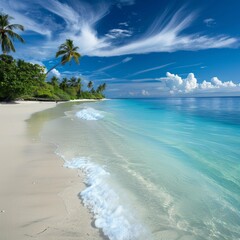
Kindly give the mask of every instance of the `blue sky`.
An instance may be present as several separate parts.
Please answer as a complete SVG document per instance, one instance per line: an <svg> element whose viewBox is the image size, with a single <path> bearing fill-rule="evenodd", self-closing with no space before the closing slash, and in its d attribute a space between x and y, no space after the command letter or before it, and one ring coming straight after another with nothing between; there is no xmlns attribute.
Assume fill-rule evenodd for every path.
<svg viewBox="0 0 240 240"><path fill-rule="evenodd" d="M168 0L90 0L86 1L78 0L1 0L0 10L14 17L14 21L25 25L25 32L21 34L27 42L23 45L16 42L16 52L15 57L22 58L29 61L42 64L48 68L60 61L54 57L59 45L68 38L72 39L82 55L79 65L73 64L59 67L50 74L61 78L65 76L80 76L86 84L91 79L97 87L99 83L107 82L106 96L111 97L147 97L170 96L193 96L240 95L240 32L239 23L240 0L193 0L189 1L179 0L172 1Z"/></svg>

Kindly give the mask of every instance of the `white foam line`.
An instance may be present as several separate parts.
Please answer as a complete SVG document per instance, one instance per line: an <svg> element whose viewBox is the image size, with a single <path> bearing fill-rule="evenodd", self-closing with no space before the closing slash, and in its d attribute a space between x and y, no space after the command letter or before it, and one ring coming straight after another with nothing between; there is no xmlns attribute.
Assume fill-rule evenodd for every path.
<svg viewBox="0 0 240 240"><path fill-rule="evenodd" d="M88 158L82 157L80 158L75 158L70 161L65 161L67 162L63 165L68 168L75 168L80 169L84 172L86 176L85 183L87 184L87 188L80 193L84 205L94 214L95 222L95 227L102 229L103 233L108 236L110 240L135 240L146 239L146 235L143 226L140 226L130 213L130 211L122 206L120 203L119 197L113 189L109 185L107 182L109 178L110 174L101 167L96 164L91 163ZM145 236L144 238L141 237Z"/></svg>
<svg viewBox="0 0 240 240"><path fill-rule="evenodd" d="M76 117L81 119L91 121L95 121L103 118L104 117L102 113L101 112L96 110L92 108L85 108L81 110L76 113Z"/></svg>

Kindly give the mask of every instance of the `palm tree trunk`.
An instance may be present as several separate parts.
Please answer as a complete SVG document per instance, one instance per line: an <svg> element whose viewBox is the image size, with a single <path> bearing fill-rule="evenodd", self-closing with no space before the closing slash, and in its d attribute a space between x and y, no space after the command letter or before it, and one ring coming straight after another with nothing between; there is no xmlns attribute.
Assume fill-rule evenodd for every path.
<svg viewBox="0 0 240 240"><path fill-rule="evenodd" d="M51 68L47 71L46 76L47 76L49 72L50 72L59 65L62 64L60 63L62 62L58 63Z"/></svg>

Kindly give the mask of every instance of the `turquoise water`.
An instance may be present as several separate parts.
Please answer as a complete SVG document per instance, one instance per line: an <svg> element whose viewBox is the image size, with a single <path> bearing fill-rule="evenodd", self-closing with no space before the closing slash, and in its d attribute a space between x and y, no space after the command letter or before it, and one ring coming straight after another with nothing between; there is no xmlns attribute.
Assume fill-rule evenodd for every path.
<svg viewBox="0 0 240 240"><path fill-rule="evenodd" d="M46 124L42 133L43 139L52 142L58 146L57 152L65 161L65 166L71 168L78 168L85 172L87 189L79 194L83 202L93 213L95 217L95 226L102 229L105 235L113 240L156 239L165 239L169 240L178 239L186 240L195 239L240 239L240 98L165 98L160 99L152 99L110 100L94 103L59 105L58 110L62 109L62 115Z"/></svg>

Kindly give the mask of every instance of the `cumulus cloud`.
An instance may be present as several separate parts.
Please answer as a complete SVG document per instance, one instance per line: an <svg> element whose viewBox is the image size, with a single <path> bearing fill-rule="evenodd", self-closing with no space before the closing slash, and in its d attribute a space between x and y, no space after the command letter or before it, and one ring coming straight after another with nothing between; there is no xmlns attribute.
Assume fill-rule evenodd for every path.
<svg viewBox="0 0 240 240"><path fill-rule="evenodd" d="M228 81L224 82L220 80L216 77L213 77L210 82L205 80L201 83L198 83L198 81L194 75L193 73L189 73L187 77L185 79L177 75L167 72L166 77L160 78L161 82L161 86L159 86L160 91L161 90L167 90L171 94L182 94L212 92L210 93L217 92L222 92L220 93L235 91L239 91L240 89L240 84L236 84L231 81Z"/></svg>
<svg viewBox="0 0 240 240"><path fill-rule="evenodd" d="M149 96L150 95L148 91L143 89L141 93L142 93L143 96Z"/></svg>
<svg viewBox="0 0 240 240"><path fill-rule="evenodd" d="M188 74L187 78L184 78L176 74L168 73L167 72L166 77L156 78L149 78L129 80L130 79L119 79L115 78L109 79L108 85L109 89L115 89L113 94L112 91L108 92L109 97L180 97L200 97L223 96L240 96L240 84L235 83L231 81L222 81L216 77L214 77L209 81L205 81L201 82L197 79L193 73Z"/></svg>
<svg viewBox="0 0 240 240"><path fill-rule="evenodd" d="M58 70L54 68L54 70L53 68L49 74L49 78L50 77L56 76L57 78L61 78L61 74Z"/></svg>

